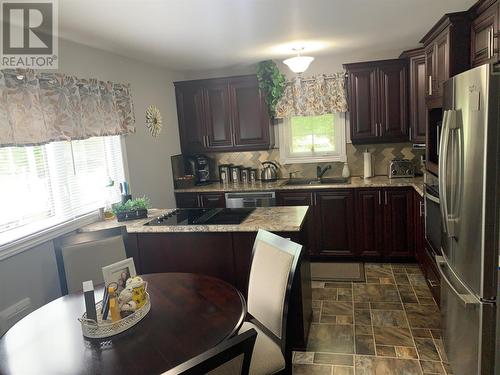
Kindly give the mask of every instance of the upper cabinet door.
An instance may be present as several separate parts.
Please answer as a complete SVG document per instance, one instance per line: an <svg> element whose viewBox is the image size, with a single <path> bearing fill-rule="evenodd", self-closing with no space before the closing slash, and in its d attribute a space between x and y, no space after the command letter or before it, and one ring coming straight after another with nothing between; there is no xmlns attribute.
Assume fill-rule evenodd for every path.
<svg viewBox="0 0 500 375"><path fill-rule="evenodd" d="M450 36L448 32L444 32L436 41L436 56L435 54L436 61L435 68L436 96L441 97L443 96L443 86L444 82L450 78L450 55L449 38Z"/></svg>
<svg viewBox="0 0 500 375"><path fill-rule="evenodd" d="M422 55L410 58L410 140L415 143L426 143L426 131L427 111L425 102L426 86L426 59L425 54L422 53Z"/></svg>
<svg viewBox="0 0 500 375"><path fill-rule="evenodd" d="M408 140L408 114L407 110L408 106L407 87L407 61L402 59L388 64L381 64L379 67L379 84L380 112L379 121L381 130L380 131L381 138L391 141L395 141L399 139L402 141Z"/></svg>
<svg viewBox="0 0 500 375"><path fill-rule="evenodd" d="M377 139L379 135L377 95L377 70L372 65L364 68L349 69L349 105L351 132L351 139L354 144Z"/></svg>
<svg viewBox="0 0 500 375"><path fill-rule="evenodd" d="M258 149L269 148L271 144L270 133L270 121L267 113L267 109L259 89L256 76L251 76L233 80L229 83L230 97L232 112L233 136L233 143L235 148L242 147L249 149L253 148Z"/></svg>
<svg viewBox="0 0 500 375"><path fill-rule="evenodd" d="M474 67L484 64L498 61L498 42L499 20L499 3L495 2L494 4L489 6L486 10L479 14L473 21L471 27L471 65Z"/></svg>
<svg viewBox="0 0 500 375"><path fill-rule="evenodd" d="M206 146L206 140L203 101L203 91L200 86L192 85L176 85L176 92L177 110L179 125L179 130L182 150L185 154L203 152Z"/></svg>
<svg viewBox="0 0 500 375"><path fill-rule="evenodd" d="M230 147L233 145L232 140L229 97L229 91L227 82L223 81L215 81L208 84L205 89L205 104L206 137L207 149L216 151L216 149Z"/></svg>

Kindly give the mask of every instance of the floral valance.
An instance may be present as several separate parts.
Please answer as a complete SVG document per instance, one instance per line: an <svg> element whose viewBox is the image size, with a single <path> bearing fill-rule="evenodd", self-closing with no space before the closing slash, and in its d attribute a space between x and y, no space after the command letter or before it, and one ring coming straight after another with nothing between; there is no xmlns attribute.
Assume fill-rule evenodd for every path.
<svg viewBox="0 0 500 375"><path fill-rule="evenodd" d="M288 82L283 95L276 107L276 118L283 118L293 116L311 116L320 115L337 112L347 112L346 82L344 73L338 73L332 76L319 75L315 77L304 79L299 77L292 81Z"/></svg>
<svg viewBox="0 0 500 375"><path fill-rule="evenodd" d="M39 73L32 70L9 70L0 70L0 146L36 145L56 141L84 139L96 136L121 135L135 132L135 117L129 84L99 81L95 79L80 79L73 76L57 73Z"/></svg>

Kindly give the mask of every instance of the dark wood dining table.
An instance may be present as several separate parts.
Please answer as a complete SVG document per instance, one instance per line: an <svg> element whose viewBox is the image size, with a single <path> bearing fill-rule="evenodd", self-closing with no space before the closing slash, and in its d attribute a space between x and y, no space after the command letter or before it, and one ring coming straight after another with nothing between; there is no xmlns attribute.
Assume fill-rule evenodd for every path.
<svg viewBox="0 0 500 375"><path fill-rule="evenodd" d="M123 333L104 339L88 339L83 336L78 319L85 310L83 294L73 294L61 297L36 310L14 325L0 340L0 374L48 374L52 375L89 374L159 374L211 348L237 332L246 314L246 306L242 294L229 284L219 279L203 275L183 273L160 273L141 276L147 281L151 304L151 310L143 320Z"/></svg>

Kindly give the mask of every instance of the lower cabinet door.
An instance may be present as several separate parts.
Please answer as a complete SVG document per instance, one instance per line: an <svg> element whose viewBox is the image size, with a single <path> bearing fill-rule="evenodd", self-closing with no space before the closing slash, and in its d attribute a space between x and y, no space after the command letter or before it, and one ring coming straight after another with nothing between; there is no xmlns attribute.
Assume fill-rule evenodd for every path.
<svg viewBox="0 0 500 375"><path fill-rule="evenodd" d="M384 231L385 236L384 257L389 260L394 259L410 258L414 257L415 251L414 222L413 189L399 188L393 188L391 189L384 189L383 193L385 222Z"/></svg>
<svg viewBox="0 0 500 375"><path fill-rule="evenodd" d="M282 191L276 193L276 202L277 206L309 206L309 211L306 219L305 228L306 226L305 237L306 235L305 242L307 243L308 249L310 255L316 255L316 250L314 228L315 228L314 221L314 212L313 201L315 192L309 191Z"/></svg>
<svg viewBox="0 0 500 375"><path fill-rule="evenodd" d="M196 208L200 207L200 204L197 193L176 193L175 195L177 208Z"/></svg>
<svg viewBox="0 0 500 375"><path fill-rule="evenodd" d="M316 250L319 255L326 256L339 256L352 257L356 255L354 233L354 195L352 190L342 190L338 190L321 192L315 192L315 204L314 209L316 241Z"/></svg>
<svg viewBox="0 0 500 375"><path fill-rule="evenodd" d="M382 256L384 242L383 219L383 191L380 189L371 189L361 190L356 190L356 229L357 255L366 258L381 258Z"/></svg>

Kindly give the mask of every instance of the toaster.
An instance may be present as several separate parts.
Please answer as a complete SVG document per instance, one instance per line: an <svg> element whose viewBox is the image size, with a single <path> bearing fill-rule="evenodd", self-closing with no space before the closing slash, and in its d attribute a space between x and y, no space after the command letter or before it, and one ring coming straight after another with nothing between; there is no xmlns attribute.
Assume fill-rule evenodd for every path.
<svg viewBox="0 0 500 375"><path fill-rule="evenodd" d="M415 167L412 161L405 159L394 159L389 162L388 178L410 178L415 176Z"/></svg>

